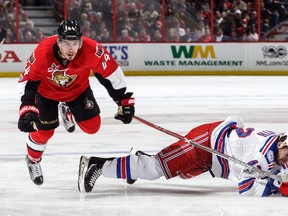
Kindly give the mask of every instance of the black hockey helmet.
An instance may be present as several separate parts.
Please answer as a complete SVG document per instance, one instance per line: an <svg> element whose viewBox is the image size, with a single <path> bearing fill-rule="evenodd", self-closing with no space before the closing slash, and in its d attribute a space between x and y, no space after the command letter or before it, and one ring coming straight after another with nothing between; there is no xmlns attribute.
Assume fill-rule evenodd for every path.
<svg viewBox="0 0 288 216"><path fill-rule="evenodd" d="M58 34L59 40L80 40L82 36L82 33L79 25L76 20L65 20L61 22L58 28Z"/></svg>

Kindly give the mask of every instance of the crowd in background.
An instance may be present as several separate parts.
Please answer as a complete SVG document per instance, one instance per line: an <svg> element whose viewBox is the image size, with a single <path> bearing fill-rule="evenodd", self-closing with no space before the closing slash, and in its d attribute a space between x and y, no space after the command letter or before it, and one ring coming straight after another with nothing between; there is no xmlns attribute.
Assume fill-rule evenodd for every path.
<svg viewBox="0 0 288 216"><path fill-rule="evenodd" d="M44 35L42 26L35 28L33 19L29 18L29 13L25 9L25 5L33 5L42 6L53 5L56 9L59 3L64 1L56 0L19 0L16 8L16 0L0 0L0 27L6 29L7 33L5 43L14 43L18 42L33 43L38 43L44 39L48 37L48 35ZM62 6L62 10L58 8L56 13L62 13L63 9ZM16 17L16 12L18 13Z"/></svg>
<svg viewBox="0 0 288 216"><path fill-rule="evenodd" d="M258 12L258 0L216 0L211 4L210 0L164 0L165 7L162 7L162 0L117 0L115 9L112 0L101 1L97 0L67 0L67 15L69 19L76 19L80 24L84 35L101 42L204 42L259 41L263 36L267 32L281 22L288 19L288 0L260 0L260 15ZM39 42L48 36L43 34L43 29L40 27L35 28L33 21L25 10L26 4L54 4L60 12L63 8L63 1L53 0L46 1L38 0L30 0L23 1L19 0L18 19L18 28L16 28L16 11L15 0L0 0L0 26L7 30L6 44L16 42L16 30L18 37L18 42Z"/></svg>

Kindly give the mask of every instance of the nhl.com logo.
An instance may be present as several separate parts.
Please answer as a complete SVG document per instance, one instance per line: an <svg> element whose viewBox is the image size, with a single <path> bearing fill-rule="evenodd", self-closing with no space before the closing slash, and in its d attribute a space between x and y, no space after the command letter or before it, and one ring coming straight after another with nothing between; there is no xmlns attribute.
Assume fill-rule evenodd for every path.
<svg viewBox="0 0 288 216"><path fill-rule="evenodd" d="M263 53L264 58L268 57L269 58L285 58L283 57L287 56L287 51L286 47L282 46L276 46L278 47L271 45L270 46L266 46L262 47Z"/></svg>

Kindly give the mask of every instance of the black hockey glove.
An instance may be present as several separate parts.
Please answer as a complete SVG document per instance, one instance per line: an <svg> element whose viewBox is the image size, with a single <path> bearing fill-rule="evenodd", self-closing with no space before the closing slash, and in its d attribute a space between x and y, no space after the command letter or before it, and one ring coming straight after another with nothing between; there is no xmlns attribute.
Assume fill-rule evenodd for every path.
<svg viewBox="0 0 288 216"><path fill-rule="evenodd" d="M115 115L115 119L120 120L125 124L129 124L132 120L132 118L135 112L134 103L135 105L135 99L131 97L134 94L130 92L127 92L129 93L124 94L119 101L115 102L118 104L118 110L116 114Z"/></svg>
<svg viewBox="0 0 288 216"><path fill-rule="evenodd" d="M39 111L36 106L32 105L22 105L20 108L19 114L18 127L19 130L25 132L33 132L37 130L37 128L40 123L39 116Z"/></svg>

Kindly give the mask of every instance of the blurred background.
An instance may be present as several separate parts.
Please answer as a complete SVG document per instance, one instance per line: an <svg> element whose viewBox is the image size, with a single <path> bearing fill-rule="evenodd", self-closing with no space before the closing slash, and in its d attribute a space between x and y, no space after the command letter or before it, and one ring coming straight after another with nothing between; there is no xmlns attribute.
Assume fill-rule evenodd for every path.
<svg viewBox="0 0 288 216"><path fill-rule="evenodd" d="M37 43L49 36L55 34L59 22L64 19L76 19L80 24L83 30L83 34L101 42L198 42L250 42L273 41L286 41L288 38L288 24L287 20L288 16L288 0L107 0L103 1L95 0L0 0L0 26L8 31L8 34L5 43L15 43L22 42Z"/></svg>

